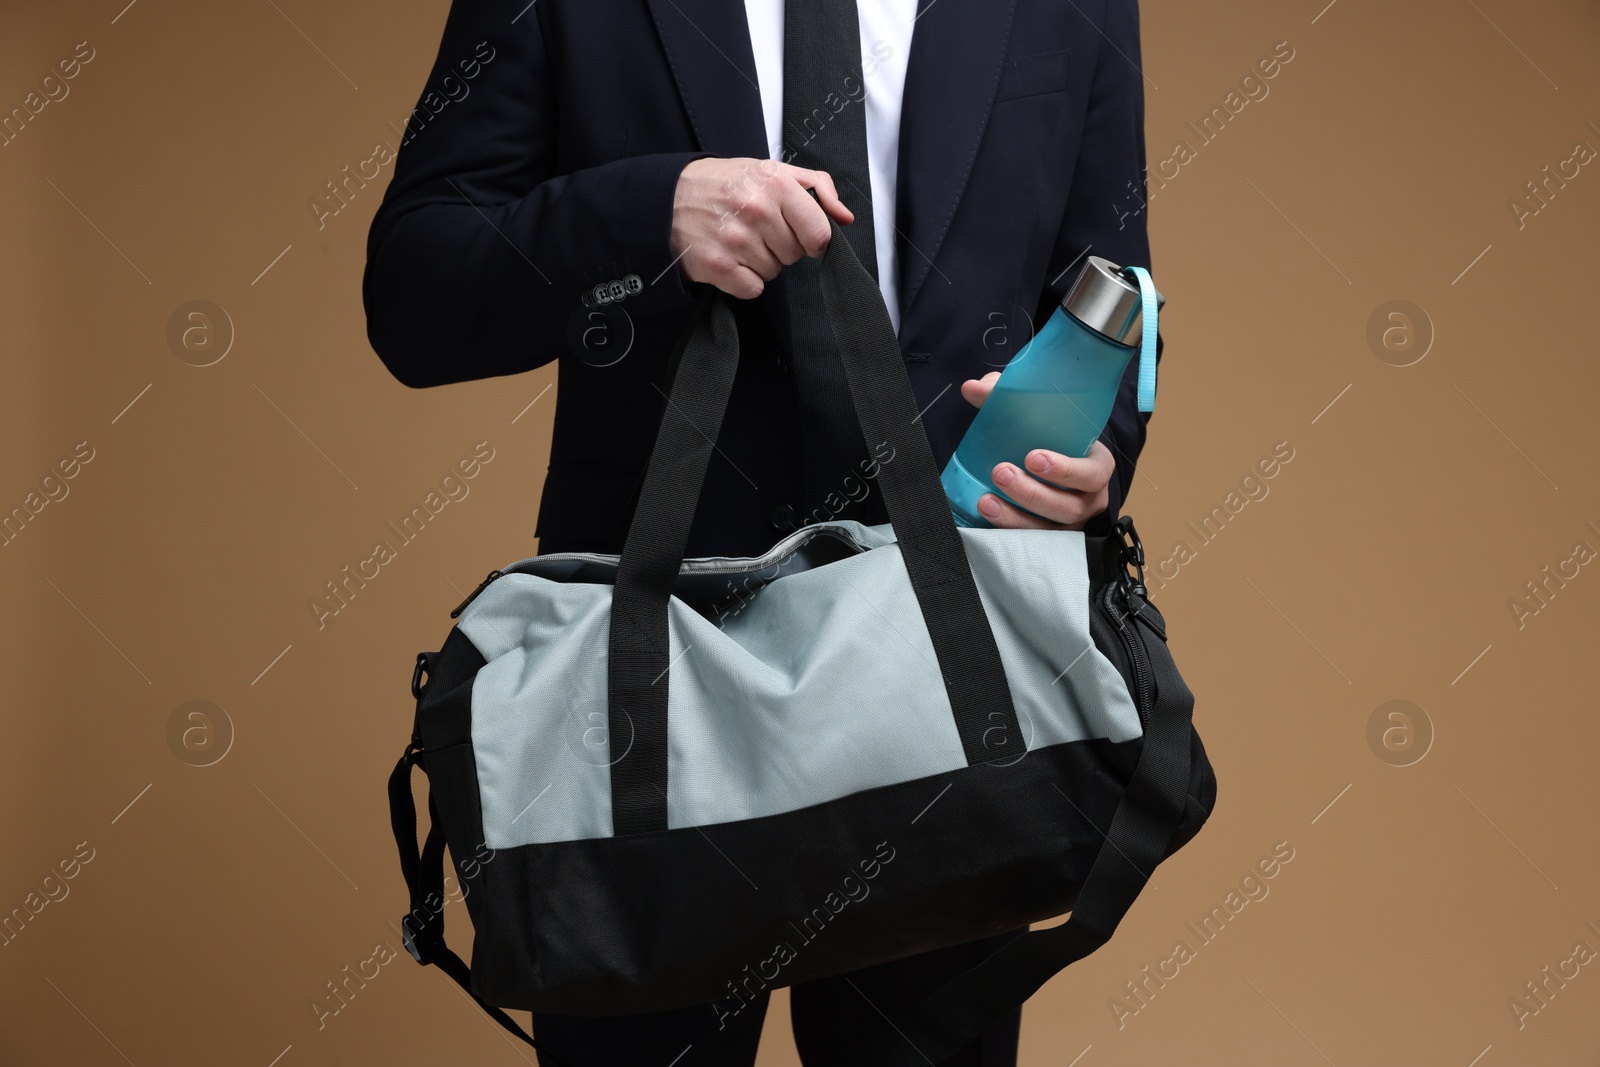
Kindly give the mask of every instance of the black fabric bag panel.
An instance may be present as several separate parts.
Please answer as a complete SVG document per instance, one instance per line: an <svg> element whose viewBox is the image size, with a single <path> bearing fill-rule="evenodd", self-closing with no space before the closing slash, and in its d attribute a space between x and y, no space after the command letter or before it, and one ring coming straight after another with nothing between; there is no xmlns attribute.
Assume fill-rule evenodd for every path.
<svg viewBox="0 0 1600 1067"><path fill-rule="evenodd" d="M477 930L473 950L474 993L502 1007L580 1015L630 1015L718 1001L737 1009L737 990L748 980L753 991L829 976L1017 928L1068 911L1101 843L1122 788L1110 766L1128 761L1104 752L1116 743L1094 739L1031 751L1012 767L977 766L872 790L785 814L710 826L498 850L483 875L485 921Z"/></svg>
<svg viewBox="0 0 1600 1067"><path fill-rule="evenodd" d="M416 723L421 748L430 751L471 741L471 685L478 671L486 665L483 657L463 631L452 628L439 652L425 653L427 684L418 701Z"/></svg>

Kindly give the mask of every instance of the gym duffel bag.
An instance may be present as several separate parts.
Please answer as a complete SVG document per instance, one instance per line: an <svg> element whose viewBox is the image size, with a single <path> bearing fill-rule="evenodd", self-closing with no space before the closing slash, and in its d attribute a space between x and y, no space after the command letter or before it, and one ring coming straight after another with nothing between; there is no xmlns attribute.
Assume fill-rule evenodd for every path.
<svg viewBox="0 0 1600 1067"><path fill-rule="evenodd" d="M1024 934L948 984L842 1061L852 1067L928 1064L954 1052L1068 965L1104 944L1159 862L1196 835L1215 803L1215 777L1191 721L1193 698L1168 653L1166 623L1146 597L1139 540L1126 516L1106 538L1065 530L964 529L954 524L879 290L836 228L821 267L824 300L890 522L823 521L795 530L758 558L683 558L697 498L738 364L738 332L723 296L710 292L674 355L670 395L621 555L573 552L531 557L494 571L461 607L441 649L417 656L415 730L389 782L392 822L410 895L404 942L418 962L439 965L510 1031L533 1043L500 1008L595 1016L644 1013L710 1002L725 1017L762 992L985 937L1072 912L1068 922ZM443 911L459 897L475 927L470 969L445 943ZM431 825L419 857L410 767L427 771ZM442 863L446 843L456 868L448 892Z"/></svg>

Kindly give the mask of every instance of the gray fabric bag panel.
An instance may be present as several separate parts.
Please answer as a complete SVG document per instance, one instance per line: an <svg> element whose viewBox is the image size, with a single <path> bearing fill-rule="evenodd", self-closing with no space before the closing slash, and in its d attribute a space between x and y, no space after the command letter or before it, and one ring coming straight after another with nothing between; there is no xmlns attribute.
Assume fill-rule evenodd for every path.
<svg viewBox="0 0 1600 1067"><path fill-rule="evenodd" d="M708 825L792 811L865 790L959 769L967 764L930 640L890 526L841 521L804 527L759 559L707 558L684 561L684 578L741 592L717 611L702 611L675 597L670 606L668 825L672 828ZM493 848L611 836L606 652L612 587L602 581L553 580L540 570L568 578L578 563L614 564L615 556L554 554L526 561L488 586L457 624L487 661L472 683L472 732L486 843ZM1122 677L1089 636L1089 580L1082 532L961 528L973 575L993 630L1028 749L1098 737L1120 742L1141 736L1140 720ZM858 553L809 567L802 548L827 534Z"/></svg>

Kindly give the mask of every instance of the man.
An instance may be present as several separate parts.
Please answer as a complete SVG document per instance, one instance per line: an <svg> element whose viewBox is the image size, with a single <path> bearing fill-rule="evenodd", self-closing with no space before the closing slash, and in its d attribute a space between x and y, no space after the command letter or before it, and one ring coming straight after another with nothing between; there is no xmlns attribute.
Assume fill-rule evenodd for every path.
<svg viewBox="0 0 1600 1067"><path fill-rule="evenodd" d="M454 0L434 69L370 233L364 295L371 344L397 379L416 388L518 373L557 361L559 384L551 457L535 529L540 551L619 551L664 406L670 355L708 286L733 296L741 349L739 372L692 526L687 555L756 555L798 525L842 516L884 522L881 498L853 476L864 448L851 413L819 399L840 381L814 273L834 221L881 287L937 464L946 462L1005 363L1054 309L1090 251L1123 265L1149 265L1143 198L1143 100L1136 0L537 0ZM1108 428L1087 458L1034 451L993 471L996 484L1027 510L987 496L992 524L1102 530L1123 504L1145 434L1131 365ZM571 1064L752 1064L765 1000L729 1020L708 1007L612 1020L534 1014L539 1042ZM796 1040L807 1063L822 1063L1017 932L792 989ZM946 1064L1015 1064L1018 1012Z"/></svg>

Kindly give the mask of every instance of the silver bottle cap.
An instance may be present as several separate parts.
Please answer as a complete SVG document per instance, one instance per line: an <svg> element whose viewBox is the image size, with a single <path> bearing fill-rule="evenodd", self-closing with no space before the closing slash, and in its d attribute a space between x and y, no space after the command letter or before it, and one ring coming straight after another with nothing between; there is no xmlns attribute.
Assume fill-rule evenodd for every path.
<svg viewBox="0 0 1600 1067"><path fill-rule="evenodd" d="M1139 345L1142 335L1142 303L1137 280L1118 265L1104 258L1091 255L1062 302L1062 307L1085 325L1112 340L1131 347ZM1156 298L1158 309L1164 305L1165 299L1157 289Z"/></svg>

